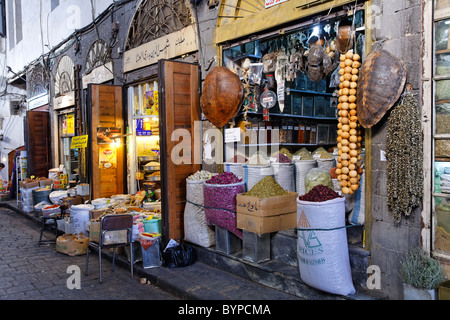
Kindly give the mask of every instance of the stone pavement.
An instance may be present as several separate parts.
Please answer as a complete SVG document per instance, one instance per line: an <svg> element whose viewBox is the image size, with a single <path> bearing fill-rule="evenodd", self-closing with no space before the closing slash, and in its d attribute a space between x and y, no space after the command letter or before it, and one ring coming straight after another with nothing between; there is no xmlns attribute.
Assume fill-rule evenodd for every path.
<svg viewBox="0 0 450 320"><path fill-rule="evenodd" d="M129 269L117 267L112 273L111 263L105 261L102 266L104 281L101 285L98 280L98 255L90 255L89 276L84 276L85 264L85 255L73 257L57 252L54 244L36 246L36 242L39 238L40 226L34 222L23 217L8 209L0 208L0 300L74 300L78 299L97 300L171 300L176 298L153 285L141 284L138 277L131 278ZM78 266L81 271L81 289L68 289L67 280L73 273L67 273L68 266ZM54 240L54 232L44 232L43 240Z"/></svg>
<svg viewBox="0 0 450 320"><path fill-rule="evenodd" d="M124 255L117 255L115 272L111 272L112 265L107 256L102 259L103 285L98 283L98 253L90 254L89 275L85 278L85 255L72 257L55 251L55 244L36 246L36 242L39 238L40 227L35 218L15 208L3 204L0 208L0 283L0 300L11 299L24 300L39 299L62 300L72 299L95 300L174 300L178 299L185 300L302 300L299 298L233 275L197 261L192 266L181 268L161 268L144 269L141 262L136 263L134 279L130 277L129 263ZM81 273L81 289L68 289L67 280L73 273L67 273L68 266L79 266ZM44 238L54 239L54 232L45 231ZM141 284L143 277L151 284Z"/></svg>

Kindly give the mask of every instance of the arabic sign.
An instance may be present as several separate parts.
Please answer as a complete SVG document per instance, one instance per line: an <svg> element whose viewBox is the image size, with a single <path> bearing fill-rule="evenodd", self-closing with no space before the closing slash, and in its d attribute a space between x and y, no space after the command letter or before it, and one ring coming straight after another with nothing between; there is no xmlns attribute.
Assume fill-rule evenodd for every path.
<svg viewBox="0 0 450 320"><path fill-rule="evenodd" d="M192 25L144 44L138 47L125 52L124 55L124 72L128 72L140 68L156 63L159 59L168 59L192 52L197 51L198 49L196 38L196 33L194 25Z"/></svg>
<svg viewBox="0 0 450 320"><path fill-rule="evenodd" d="M88 140L88 135L85 135L81 136L77 136L72 138L71 145L71 149L84 148L88 147L87 146Z"/></svg>
<svg viewBox="0 0 450 320"><path fill-rule="evenodd" d="M275 5L279 4L283 2L285 2L288 0L265 0L265 7L266 9Z"/></svg>

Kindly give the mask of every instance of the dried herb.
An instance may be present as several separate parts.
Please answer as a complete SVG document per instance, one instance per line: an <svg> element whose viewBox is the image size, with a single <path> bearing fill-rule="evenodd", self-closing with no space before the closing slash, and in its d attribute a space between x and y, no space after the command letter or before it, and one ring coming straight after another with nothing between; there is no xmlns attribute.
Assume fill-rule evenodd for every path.
<svg viewBox="0 0 450 320"><path fill-rule="evenodd" d="M400 103L392 111L388 120L388 130L386 147L387 167L387 179L388 205L392 212L393 218L395 222L401 222L402 215L409 216L414 208L420 205L420 201L423 195L423 150L421 124L418 103L411 93L407 91Z"/></svg>
<svg viewBox="0 0 450 320"><path fill-rule="evenodd" d="M329 187L322 185L318 185L313 188L306 194L299 197L299 199L303 201L316 202L321 202L330 200L338 198L342 197L341 196Z"/></svg>
<svg viewBox="0 0 450 320"><path fill-rule="evenodd" d="M243 181L233 173L229 172L225 172L211 177L210 179L205 182L208 184L218 184L222 185L231 184L237 183Z"/></svg>
<svg viewBox="0 0 450 320"><path fill-rule="evenodd" d="M264 198L287 195L288 191L284 190L276 181L272 176L267 176L254 185L251 190L247 192L248 196L256 197L261 199Z"/></svg>

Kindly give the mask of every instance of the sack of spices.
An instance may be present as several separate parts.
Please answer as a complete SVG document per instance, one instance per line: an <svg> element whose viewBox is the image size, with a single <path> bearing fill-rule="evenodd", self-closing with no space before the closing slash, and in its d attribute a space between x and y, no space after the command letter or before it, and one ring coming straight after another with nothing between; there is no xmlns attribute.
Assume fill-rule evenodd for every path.
<svg viewBox="0 0 450 320"><path fill-rule="evenodd" d="M237 236L242 239L242 230L237 229L236 214L236 195L245 192L245 182L241 179L232 173L224 172L209 179L204 182L204 200L205 212L207 224L217 226L225 229L233 233Z"/></svg>
<svg viewBox="0 0 450 320"><path fill-rule="evenodd" d="M297 253L300 276L305 283L317 289L335 294L346 295L356 293L352 280L345 223L345 198L340 196L330 188L319 184L308 193L297 198Z"/></svg>
<svg viewBox="0 0 450 320"><path fill-rule="evenodd" d="M215 244L215 234L213 228L206 223L206 219L204 205L204 182L212 177L212 173L202 170L193 175L189 176L186 180L186 198L187 202L185 207L184 216L184 238L185 240L203 247L209 247Z"/></svg>
<svg viewBox="0 0 450 320"><path fill-rule="evenodd" d="M275 181L283 187L283 189L290 191L295 192L295 169L294 165L292 161L288 156L284 154L279 153L274 156L273 154L270 160L275 160L271 164Z"/></svg>
<svg viewBox="0 0 450 320"><path fill-rule="evenodd" d="M308 172L313 168L317 167L317 161L313 159L311 160L303 160L303 157L299 160L294 161L295 167L295 174L296 192L300 195L306 194L305 193L305 179Z"/></svg>

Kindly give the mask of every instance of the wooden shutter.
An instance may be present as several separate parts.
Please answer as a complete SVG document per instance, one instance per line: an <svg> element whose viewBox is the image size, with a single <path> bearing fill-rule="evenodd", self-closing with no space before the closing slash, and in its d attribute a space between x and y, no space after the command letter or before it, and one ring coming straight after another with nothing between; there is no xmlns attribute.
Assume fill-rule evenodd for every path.
<svg viewBox="0 0 450 320"><path fill-rule="evenodd" d="M50 130L49 113L42 111L27 111L25 119L25 145L27 153L27 161L28 171L27 175L29 178L32 174L37 177L48 177L48 171L51 167Z"/></svg>
<svg viewBox="0 0 450 320"><path fill-rule="evenodd" d="M89 134L90 150L91 154L90 159L91 163L90 168L90 175L91 193L92 199L106 197L110 197L117 194L123 194L125 189L124 186L124 140L122 137L120 146L116 147L117 162L116 167L99 169L99 150L101 146L97 144L97 127L121 128L121 134L125 133L123 117L123 99L121 86L103 85L89 85L89 94L91 102L91 108L89 116L89 126L90 130Z"/></svg>
<svg viewBox="0 0 450 320"><path fill-rule="evenodd" d="M170 239L183 239L184 227L183 221L186 198L186 178L190 175L201 169L200 160L194 161L201 151L201 138L194 139L194 135L199 133L194 131L194 121L200 121L199 100L199 74L197 65L179 62L159 60L160 93L160 142L162 193L163 236L166 241ZM172 150L180 141L171 141L172 133L177 129L185 129L189 131L191 136L191 144L190 163L176 165L171 158Z"/></svg>

